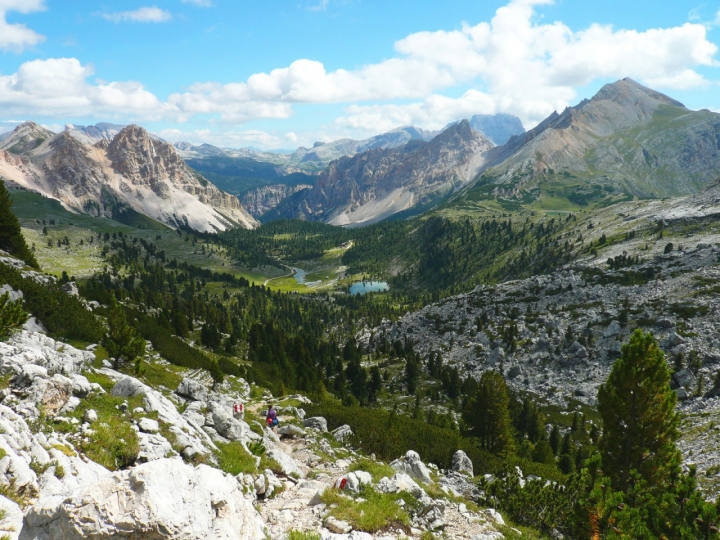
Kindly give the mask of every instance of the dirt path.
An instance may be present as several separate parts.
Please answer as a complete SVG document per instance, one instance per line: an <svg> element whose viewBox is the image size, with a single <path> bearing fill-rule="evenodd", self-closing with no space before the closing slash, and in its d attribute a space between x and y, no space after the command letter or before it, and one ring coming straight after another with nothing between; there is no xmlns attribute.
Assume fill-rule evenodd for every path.
<svg viewBox="0 0 720 540"><path fill-rule="evenodd" d="M290 277L294 275L295 271L289 266L282 263L279 263L286 267L290 269L290 273L286 275L273 277L266 280L263 285L267 286L270 281L277 279Z"/></svg>

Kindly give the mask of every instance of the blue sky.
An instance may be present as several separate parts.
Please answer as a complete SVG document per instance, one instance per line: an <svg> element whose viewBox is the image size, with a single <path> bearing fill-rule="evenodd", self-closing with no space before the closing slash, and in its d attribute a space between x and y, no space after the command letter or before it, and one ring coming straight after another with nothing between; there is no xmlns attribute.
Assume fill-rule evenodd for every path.
<svg viewBox="0 0 720 540"><path fill-rule="evenodd" d="M720 54L720 3L693 4L655 0L568 0L440 1L411 0L128 0L106 1L68 0L0 0L0 131L11 129L21 120L35 120L58 131L67 123L90 124L102 121L139 124L168 139L237 147L290 148L343 137L362 138L409 123L432 130L470 114L504 112L515 114L530 128L551 112L593 95L604 83L628 76L684 102L690 108L720 109Z"/></svg>

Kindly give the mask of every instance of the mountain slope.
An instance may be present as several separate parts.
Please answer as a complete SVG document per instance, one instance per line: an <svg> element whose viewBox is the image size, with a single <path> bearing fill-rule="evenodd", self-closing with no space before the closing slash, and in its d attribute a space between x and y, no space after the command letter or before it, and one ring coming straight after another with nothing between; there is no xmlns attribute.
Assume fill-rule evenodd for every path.
<svg viewBox="0 0 720 540"><path fill-rule="evenodd" d="M59 200L68 208L96 215L112 216L123 208L129 208L159 221L175 226L185 225L201 231L223 230L237 226L252 228L256 222L242 207L238 199L221 191L201 176L190 169L170 145L152 138L144 129L134 126L125 127L110 141L104 139L94 145L85 144L72 135L69 130L56 135L30 122L17 127L11 135L0 142L0 175L21 186Z"/></svg>
<svg viewBox="0 0 720 540"><path fill-rule="evenodd" d="M664 197L693 193L720 174L720 115L706 110L691 111L675 100L628 79L624 79L603 87L594 97L564 111L560 114L554 113L535 128L522 135L513 137L504 145L489 152L487 158L488 166L471 192L476 196L490 193L504 197L536 200L548 195L574 198L581 204L613 193L644 197Z"/></svg>
<svg viewBox="0 0 720 540"><path fill-rule="evenodd" d="M379 221L399 212L430 204L461 186L474 176L483 164L483 154L494 145L489 139L471 129L470 123L466 120L450 127L428 142L414 140L399 148L385 149L373 149L350 157L344 157L332 162L320 176L312 189L299 193L275 209L279 217L308 219L338 225L364 225Z"/></svg>

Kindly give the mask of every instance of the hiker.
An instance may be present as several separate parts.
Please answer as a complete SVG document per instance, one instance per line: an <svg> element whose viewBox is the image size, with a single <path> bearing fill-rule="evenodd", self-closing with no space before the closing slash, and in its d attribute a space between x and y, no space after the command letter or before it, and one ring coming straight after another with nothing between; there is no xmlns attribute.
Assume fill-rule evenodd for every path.
<svg viewBox="0 0 720 540"><path fill-rule="evenodd" d="M268 427L273 428L278 425L278 421L277 414L272 404L269 404L268 409L266 415L266 420Z"/></svg>

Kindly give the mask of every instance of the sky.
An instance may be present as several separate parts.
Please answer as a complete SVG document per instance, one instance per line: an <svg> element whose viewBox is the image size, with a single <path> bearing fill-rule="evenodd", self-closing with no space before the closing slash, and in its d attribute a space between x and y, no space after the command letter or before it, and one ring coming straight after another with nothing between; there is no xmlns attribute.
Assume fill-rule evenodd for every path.
<svg viewBox="0 0 720 540"><path fill-rule="evenodd" d="M720 110L720 2L661 0L382 0L0 0L0 133L30 119L58 132L67 124L136 123L170 141L268 149L292 149L346 137L361 139L408 124L433 130L474 114L508 113L518 116L529 129L553 112L590 97L605 84L627 76L683 102L688 108Z"/></svg>

